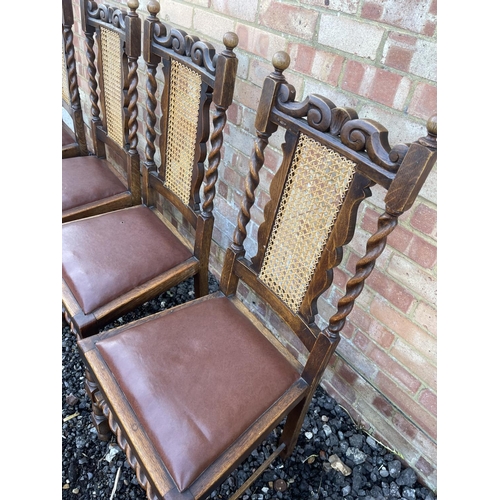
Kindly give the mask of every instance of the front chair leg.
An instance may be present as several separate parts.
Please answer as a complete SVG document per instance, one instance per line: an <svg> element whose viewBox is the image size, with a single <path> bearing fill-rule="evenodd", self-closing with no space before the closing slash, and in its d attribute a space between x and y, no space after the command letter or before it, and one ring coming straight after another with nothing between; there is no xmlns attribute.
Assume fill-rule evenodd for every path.
<svg viewBox="0 0 500 500"><path fill-rule="evenodd" d="M109 441L112 434L107 418L104 414L102 408L102 396L98 388L89 371L85 370L85 389L90 400L91 401L92 413L91 419L97 431L99 439L103 441Z"/></svg>

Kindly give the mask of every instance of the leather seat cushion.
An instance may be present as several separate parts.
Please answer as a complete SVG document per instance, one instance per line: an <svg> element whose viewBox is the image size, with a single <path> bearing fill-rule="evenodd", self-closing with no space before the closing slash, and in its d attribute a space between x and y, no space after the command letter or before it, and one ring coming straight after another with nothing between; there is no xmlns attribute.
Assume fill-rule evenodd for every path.
<svg viewBox="0 0 500 500"><path fill-rule="evenodd" d="M113 171L113 167L104 159L100 159L94 156L82 156L84 157L66 158L62 160L62 209L63 211L107 198L114 195L126 192L127 188Z"/></svg>
<svg viewBox="0 0 500 500"><path fill-rule="evenodd" d="M63 278L83 310L87 314L140 285L185 261L193 255L148 207L140 205L62 224L62 272Z"/></svg>
<svg viewBox="0 0 500 500"><path fill-rule="evenodd" d="M227 298L220 296L190 303L188 307L179 309L97 342L97 347L180 491L184 490L289 388L301 376L291 364Z"/></svg>

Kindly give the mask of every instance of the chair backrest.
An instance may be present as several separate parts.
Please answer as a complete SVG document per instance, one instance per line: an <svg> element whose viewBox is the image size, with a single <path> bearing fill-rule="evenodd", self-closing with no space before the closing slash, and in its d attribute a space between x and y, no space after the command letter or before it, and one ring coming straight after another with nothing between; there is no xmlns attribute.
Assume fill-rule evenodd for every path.
<svg viewBox="0 0 500 500"><path fill-rule="evenodd" d="M126 179L135 203L140 202L140 162L137 150L138 140L137 104L138 96L138 59L141 53L141 21L136 11L139 5L138 0L128 0L129 12L106 4L98 4L93 0L81 0L82 25L84 30L88 83L90 92L91 114L91 129L94 152L98 157L110 159L118 170ZM112 154L107 154L106 148L109 148Z"/></svg>
<svg viewBox="0 0 500 500"><path fill-rule="evenodd" d="M72 4L72 0L62 0L62 106L67 112L73 123L73 131L78 145L79 151L82 156L88 154L85 132L85 127L81 105L77 73L73 35L74 18Z"/></svg>
<svg viewBox="0 0 500 500"><path fill-rule="evenodd" d="M374 120L359 118L353 109L336 107L328 98L312 94L301 102L295 102L295 90L284 78L283 71L289 66L290 57L284 52L278 52L273 59L274 72L265 79L255 122L256 136L243 198L232 245L227 250L220 285L221 290L227 295L236 294L240 279L275 310L302 342L310 353L302 375L308 382L318 383L339 340L344 323L385 245L388 236L396 227L399 216L410 208L436 160L437 152L437 121L433 118L428 121L428 136L409 144L390 146L386 129ZM358 261L354 276L348 281L345 295L338 301L336 313L322 331L315 322L318 298L332 283L334 269L342 261L343 247L353 238L359 204L371 194L370 188L376 183L386 189L385 210L378 220L378 229L367 241L366 254ZM259 172L265 160L264 151L270 138L279 128L286 129L282 163L270 184L270 200L264 208L264 219L259 228L256 255L246 259L244 244L259 181ZM311 398L316 386L312 383Z"/></svg>
<svg viewBox="0 0 500 500"><path fill-rule="evenodd" d="M213 223L213 203L223 140L223 129L227 120L226 111L232 102L238 61L233 51L239 41L235 33L226 33L223 40L225 48L218 54L212 44L162 23L157 17L160 7L158 2L150 1L147 7L150 14L145 20L144 29L143 55L147 66L147 86L146 147L142 175L144 204L164 208L175 207L196 234L195 254L200 260L202 267L207 267ZM162 62L162 74L163 90L161 98L161 115L158 153L156 145L157 102L156 95L160 80L157 76L157 68ZM210 120L211 108L213 116L212 125ZM202 187L204 195L202 200L200 194ZM158 166L155 157L159 152ZM205 173L206 161L208 165Z"/></svg>

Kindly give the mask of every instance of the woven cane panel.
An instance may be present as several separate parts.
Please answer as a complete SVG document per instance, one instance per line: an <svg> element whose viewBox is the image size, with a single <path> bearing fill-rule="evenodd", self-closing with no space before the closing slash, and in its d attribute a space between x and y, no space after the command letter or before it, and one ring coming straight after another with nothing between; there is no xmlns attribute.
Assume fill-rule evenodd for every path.
<svg viewBox="0 0 500 500"><path fill-rule="evenodd" d="M63 40L62 51L62 98L69 106L70 104L69 89L68 84L68 80L66 62L64 50L64 42Z"/></svg>
<svg viewBox="0 0 500 500"><path fill-rule="evenodd" d="M101 30L102 72L102 76L104 88L104 100L106 112L106 123L108 136L121 146L123 146L123 126L122 103L122 79L121 56L121 45L120 36L116 33L104 27Z"/></svg>
<svg viewBox="0 0 500 500"><path fill-rule="evenodd" d="M181 63L172 60L170 79L170 95L168 120L167 143L165 163L165 186L175 193L185 204L189 204L192 177L192 173L197 135L199 110L202 80L200 75Z"/></svg>
<svg viewBox="0 0 500 500"><path fill-rule="evenodd" d="M355 166L353 162L306 136L301 134L292 162L259 276L262 281L281 298L294 313L298 312L323 250L353 177Z"/></svg>

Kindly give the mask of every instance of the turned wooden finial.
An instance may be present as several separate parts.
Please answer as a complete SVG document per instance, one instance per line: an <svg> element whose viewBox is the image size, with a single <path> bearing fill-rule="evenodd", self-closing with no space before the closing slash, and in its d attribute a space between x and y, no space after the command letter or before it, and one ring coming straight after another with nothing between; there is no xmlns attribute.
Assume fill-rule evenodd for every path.
<svg viewBox="0 0 500 500"><path fill-rule="evenodd" d="M236 33L232 32L228 32L224 34L223 38L223 42L226 48L226 49L231 51L238 45L239 39Z"/></svg>
<svg viewBox="0 0 500 500"><path fill-rule="evenodd" d="M150 14L154 17L159 13L160 9L160 5L158 1L156 0L151 0L147 5L147 9Z"/></svg>
<svg viewBox="0 0 500 500"><path fill-rule="evenodd" d="M428 119L427 124L427 136L420 138L417 142L423 145L434 149L437 148L437 115L433 115Z"/></svg>
<svg viewBox="0 0 500 500"><path fill-rule="evenodd" d="M290 62L290 58L289 54L283 51L278 51L280 52L275 53L272 59L272 63L274 67L277 72L281 73L289 67Z"/></svg>
<svg viewBox="0 0 500 500"><path fill-rule="evenodd" d="M437 115L434 115L428 119L427 124L427 130L429 134L433 136L437 136Z"/></svg>
<svg viewBox="0 0 500 500"><path fill-rule="evenodd" d="M127 3L127 5L131 11L135 12L139 6L139 1L137 0L128 0Z"/></svg>

